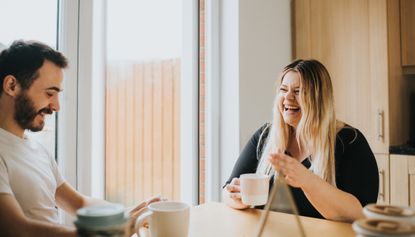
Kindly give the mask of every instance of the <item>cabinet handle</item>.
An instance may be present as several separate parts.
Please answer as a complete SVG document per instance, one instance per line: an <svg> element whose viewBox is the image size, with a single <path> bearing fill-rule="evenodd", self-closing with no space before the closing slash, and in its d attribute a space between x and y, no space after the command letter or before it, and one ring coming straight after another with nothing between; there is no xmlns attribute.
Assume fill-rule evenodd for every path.
<svg viewBox="0 0 415 237"><path fill-rule="evenodd" d="M380 183L379 188L380 186L379 195L379 199L380 197L382 201L385 201L385 192L384 194L385 186L385 174L384 170L380 170L379 173L380 179Z"/></svg>
<svg viewBox="0 0 415 237"><path fill-rule="evenodd" d="M377 115L377 140L379 141L383 141L384 137L384 112L380 110L378 110Z"/></svg>

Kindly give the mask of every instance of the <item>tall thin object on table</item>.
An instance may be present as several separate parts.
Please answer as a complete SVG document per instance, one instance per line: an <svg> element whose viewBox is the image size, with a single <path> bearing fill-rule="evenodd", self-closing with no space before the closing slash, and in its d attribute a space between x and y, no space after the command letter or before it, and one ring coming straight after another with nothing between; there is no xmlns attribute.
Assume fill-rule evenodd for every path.
<svg viewBox="0 0 415 237"><path fill-rule="evenodd" d="M261 237L264 228L267 220L271 205L274 200L276 192L278 188L278 184L281 184L285 190L288 196L289 202L290 200L290 205L294 213L297 224L298 225L301 237L306 237L306 235L303 226L299 217L299 213L290 189L289 189L288 185L283 177L279 175L277 175L278 179L274 181L268 201L265 207L260 219L260 223L257 230L256 237Z"/></svg>

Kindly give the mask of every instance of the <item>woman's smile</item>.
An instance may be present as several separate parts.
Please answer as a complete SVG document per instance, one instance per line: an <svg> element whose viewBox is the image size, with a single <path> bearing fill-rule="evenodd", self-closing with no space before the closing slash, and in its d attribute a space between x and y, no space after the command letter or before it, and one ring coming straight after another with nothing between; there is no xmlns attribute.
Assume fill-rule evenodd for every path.
<svg viewBox="0 0 415 237"><path fill-rule="evenodd" d="M300 98L299 100L300 94L300 79L298 73L293 71L289 71L291 72L287 72L282 81L281 85L279 89L279 97L278 95L279 103L279 107L285 123L293 127L297 127L298 124L301 118L302 113L301 112L301 108L299 104Z"/></svg>

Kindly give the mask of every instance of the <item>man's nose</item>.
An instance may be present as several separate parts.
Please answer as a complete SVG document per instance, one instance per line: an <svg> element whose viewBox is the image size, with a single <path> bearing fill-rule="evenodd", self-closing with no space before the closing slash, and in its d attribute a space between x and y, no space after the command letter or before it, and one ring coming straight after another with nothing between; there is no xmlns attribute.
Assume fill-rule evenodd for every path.
<svg viewBox="0 0 415 237"><path fill-rule="evenodd" d="M59 96L55 96L50 105L51 109L56 112L57 112L61 109L60 108Z"/></svg>

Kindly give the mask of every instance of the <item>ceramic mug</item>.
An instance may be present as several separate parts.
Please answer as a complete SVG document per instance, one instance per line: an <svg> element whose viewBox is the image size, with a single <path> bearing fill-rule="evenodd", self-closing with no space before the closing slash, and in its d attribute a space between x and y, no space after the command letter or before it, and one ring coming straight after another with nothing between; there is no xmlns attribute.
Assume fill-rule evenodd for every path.
<svg viewBox="0 0 415 237"><path fill-rule="evenodd" d="M98 205L82 208L77 211L76 219L74 223L77 229L78 235L80 237L97 237L101 236L116 237L123 237L126 235L129 218L129 216L125 214L125 208L120 204L101 204L103 205Z"/></svg>
<svg viewBox="0 0 415 237"><path fill-rule="evenodd" d="M397 236L402 237L415 237L415 226L409 223L383 219L374 219L370 218L368 219L363 219L357 220L353 222L352 227L355 232L357 237L393 237Z"/></svg>
<svg viewBox="0 0 415 237"><path fill-rule="evenodd" d="M163 201L150 204L145 212L137 218L135 226L136 233L140 237L142 236L141 231L144 227L144 223L148 221L148 226L151 237L184 237L188 236L189 222L189 211L190 207L188 204L181 202L167 201Z"/></svg>
<svg viewBox="0 0 415 237"><path fill-rule="evenodd" d="M240 177L240 191L241 195L242 203L253 206L264 205L267 203L269 191L269 176L264 174L248 173L250 174L242 174Z"/></svg>
<svg viewBox="0 0 415 237"><path fill-rule="evenodd" d="M410 224L415 224L415 209L408 207L388 205L371 204L367 204L363 209L363 212L365 216L369 218L389 220L394 221L412 223Z"/></svg>

